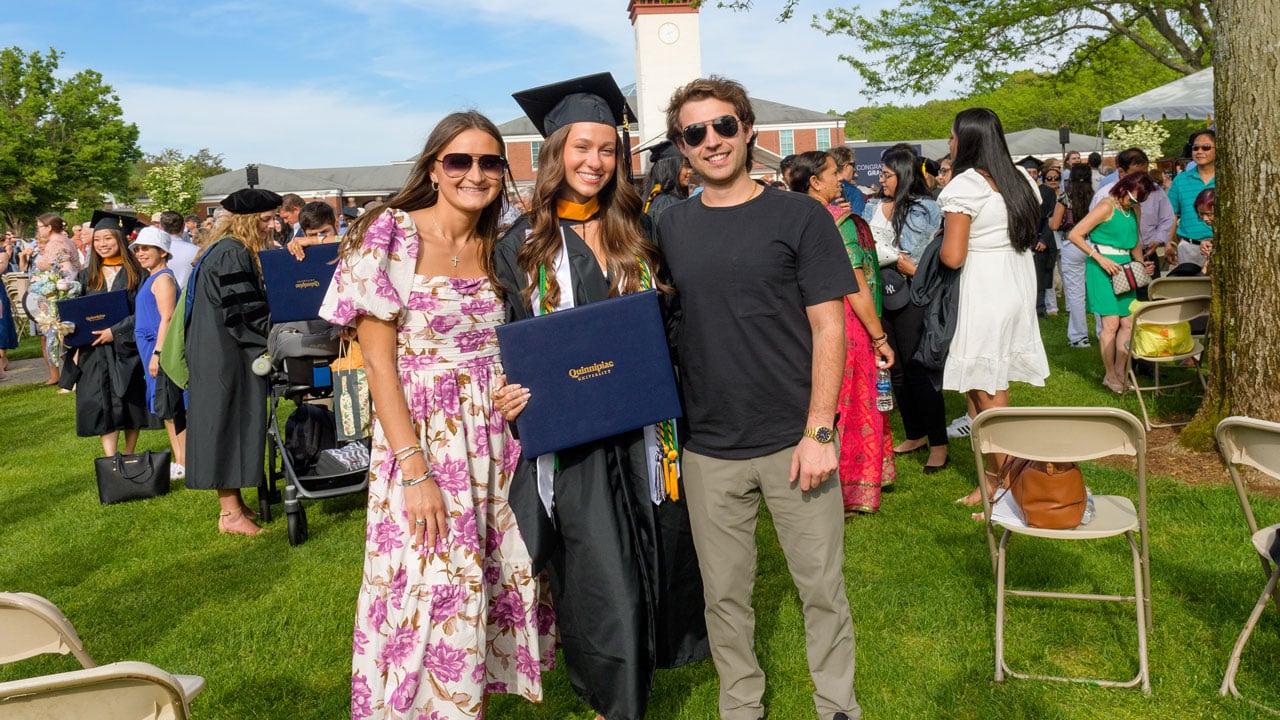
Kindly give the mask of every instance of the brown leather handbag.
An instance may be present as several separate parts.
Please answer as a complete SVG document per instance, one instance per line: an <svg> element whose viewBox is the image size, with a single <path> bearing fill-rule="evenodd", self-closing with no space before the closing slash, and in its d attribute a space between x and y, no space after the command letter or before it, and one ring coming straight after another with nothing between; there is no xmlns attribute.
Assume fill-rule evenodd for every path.
<svg viewBox="0 0 1280 720"><path fill-rule="evenodd" d="M1008 456L999 474L1007 483L1008 490L1022 510L1027 526L1045 529L1071 529L1079 526L1086 508L1087 494L1083 476L1077 463L1049 463Z"/></svg>

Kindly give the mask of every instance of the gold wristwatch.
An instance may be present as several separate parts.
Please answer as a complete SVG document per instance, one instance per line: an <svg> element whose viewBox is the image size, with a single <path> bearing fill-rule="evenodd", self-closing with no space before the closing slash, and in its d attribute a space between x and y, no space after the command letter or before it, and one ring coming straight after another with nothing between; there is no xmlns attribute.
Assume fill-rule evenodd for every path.
<svg viewBox="0 0 1280 720"><path fill-rule="evenodd" d="M822 444L828 444L834 441L834 434L832 428L825 426L818 426L816 427L806 427L803 434L807 437L811 438Z"/></svg>

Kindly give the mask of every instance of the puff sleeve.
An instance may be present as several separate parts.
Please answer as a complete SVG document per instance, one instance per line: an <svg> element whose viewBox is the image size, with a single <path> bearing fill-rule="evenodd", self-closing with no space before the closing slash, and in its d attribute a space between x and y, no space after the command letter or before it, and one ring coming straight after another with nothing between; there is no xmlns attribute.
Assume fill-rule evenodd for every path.
<svg viewBox="0 0 1280 720"><path fill-rule="evenodd" d="M406 307L412 287L418 252L418 240L416 228L408 215L398 210L389 209L366 228L361 247L339 259L332 282L320 308L320 317L337 325L351 325L361 314L387 321L394 321Z"/></svg>
<svg viewBox="0 0 1280 720"><path fill-rule="evenodd" d="M961 213L974 218L994 192L984 177L975 170L969 169L952 179L944 188L937 200L942 213Z"/></svg>

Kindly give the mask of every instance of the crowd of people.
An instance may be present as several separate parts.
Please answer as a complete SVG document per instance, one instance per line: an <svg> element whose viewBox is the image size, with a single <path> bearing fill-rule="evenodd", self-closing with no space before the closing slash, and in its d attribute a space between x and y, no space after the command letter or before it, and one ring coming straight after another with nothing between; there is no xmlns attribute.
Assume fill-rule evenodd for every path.
<svg viewBox="0 0 1280 720"><path fill-rule="evenodd" d="M947 467L949 436L964 435L969 417L1008 403L1012 382L1043 386L1049 371L1036 314L1057 314L1054 266L1060 266L1070 346L1089 347L1087 313L1096 313L1106 387L1121 392L1132 294L1114 294L1109 277L1133 259L1154 275L1161 255L1175 272L1201 272L1212 249L1214 135L1204 130L1190 139L1194 167L1164 187L1141 149L1120 152L1112 176L1100 173L1101 157L1013 163L998 116L983 108L966 109L954 118L947 157L931 161L904 144L885 151L877 185L858 187L848 147L786 157L779 182L752 179L755 115L742 85L720 77L695 80L676 91L666 111L666 141L650 151L650 172L638 190L631 182L623 96L604 73L514 94L543 137L536 180L512 202L502 134L477 111L451 113L432 130L402 190L361 214L255 188L233 193L213 219L162 212L145 227L132 216L106 212L70 229L58 215L40 215L31 244L7 233L0 262L14 271L53 271L76 278L87 295L123 289L134 312L84 347L47 357L51 383L76 393L76 433L100 438L104 455L133 451L141 429L167 428L177 476L191 488L217 492L219 532L253 536L263 531L241 493L262 483L268 387L250 365L266 349L270 323L258 253L282 246L301 260L315 243L340 242L338 264L320 316L360 342L373 410L367 534L354 631L351 710L353 718L483 718L490 694L509 692L537 703L558 646L577 697L607 720L644 718L656 670L712 657L720 680L719 715L726 720L763 718L765 677L754 644L755 531L762 501L767 504L802 605L815 711L824 720L860 718L854 690L854 631L843 572L845 522L880 510L882 490L896 481L898 457L921 452L926 475ZM526 460L514 427L534 391L505 380L496 327L651 289L659 295L685 416ZM877 378L886 370L906 435L895 445ZM943 397L948 390L964 394L969 411L948 427ZM17 346L6 303L0 349ZM997 455L984 470L991 491L1001 482ZM680 475L674 488L655 482L674 464ZM979 505L978 488L956 502Z"/></svg>

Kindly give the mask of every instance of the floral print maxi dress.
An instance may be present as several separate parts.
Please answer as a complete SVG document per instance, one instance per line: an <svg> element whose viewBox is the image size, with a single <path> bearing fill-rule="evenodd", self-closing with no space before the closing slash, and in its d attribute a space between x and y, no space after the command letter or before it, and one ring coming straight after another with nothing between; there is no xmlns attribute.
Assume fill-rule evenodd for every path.
<svg viewBox="0 0 1280 720"><path fill-rule="evenodd" d="M553 610L541 579L531 575L531 561L506 498L520 450L490 398L495 380L501 373L495 330L505 313L488 280L413 276L408 293L387 292L403 272L388 266L411 264L417 249L416 230L406 215L389 213L369 227L358 260L341 263L322 313L335 323L350 324L359 313L381 316L398 314L397 362L410 414L445 501L451 527L434 553L412 547L412 526L406 514L400 469L374 415L364 570L354 630L352 718L443 720L478 717L485 693L514 693L536 702L542 698L541 673L554 663Z"/></svg>

